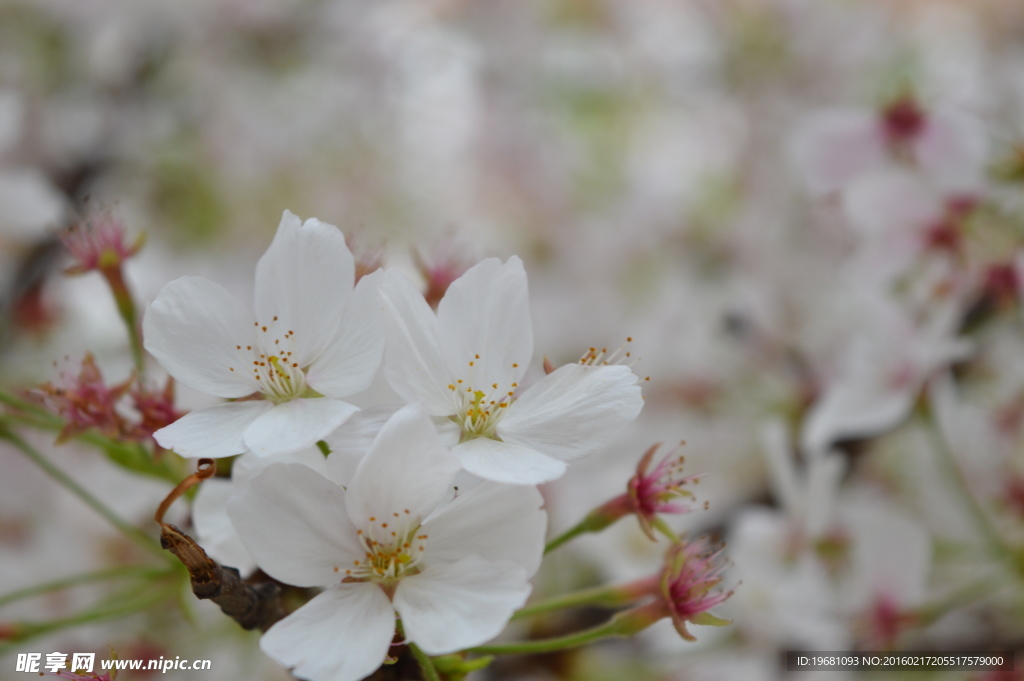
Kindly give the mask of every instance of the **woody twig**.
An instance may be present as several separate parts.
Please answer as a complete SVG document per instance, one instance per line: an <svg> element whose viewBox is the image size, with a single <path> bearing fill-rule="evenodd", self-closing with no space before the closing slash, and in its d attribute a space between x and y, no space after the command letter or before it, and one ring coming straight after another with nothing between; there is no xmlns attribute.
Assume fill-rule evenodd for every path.
<svg viewBox="0 0 1024 681"><path fill-rule="evenodd" d="M217 604L225 614L232 618L247 630L257 628L264 631L284 616L280 600L280 590L277 584L270 582L248 584L244 582L236 568L223 566L209 557L203 549L191 537L174 525L162 521L169 506L191 487L216 473L216 465L213 459L200 459L196 472L188 476L171 491L157 509L154 519L161 527L161 546L172 553L188 569L193 592L197 598L210 600Z"/></svg>

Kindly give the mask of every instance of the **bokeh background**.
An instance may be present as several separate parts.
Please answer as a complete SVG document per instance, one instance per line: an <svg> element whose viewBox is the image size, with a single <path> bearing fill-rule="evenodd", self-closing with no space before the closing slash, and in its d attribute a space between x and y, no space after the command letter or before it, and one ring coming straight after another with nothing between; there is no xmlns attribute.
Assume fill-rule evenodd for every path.
<svg viewBox="0 0 1024 681"><path fill-rule="evenodd" d="M669 522L692 537L707 532L726 542L729 628L694 627L698 643L683 642L664 622L639 637L573 653L501 663L478 679L780 679L779 651L790 649L1010 650L1024 646L1024 334L1020 317L1020 254L1024 230L1024 5L1013 0L181 0L6 0L0 4L0 384L12 393L52 380L89 350L111 382L127 378L132 362L114 305L97 274L67 278L58 233L93 214L111 214L148 242L127 270L142 305L178 275L203 274L248 297L254 263L269 244L284 208L340 226L363 261L457 272L484 256L522 256L530 279L537 352L564 364L593 346L615 348L627 339L645 388L646 408L632 430L545 489L554 532L623 489L641 454L654 442L685 443L688 473L702 474L695 511ZM209 604L156 584L143 611L74 625L76 616L114 593L103 583L0 604L0 676L13 679L16 652L117 652L120 657L211 658L213 672L123 675L123 679L287 679L246 634ZM61 577L149 560L14 449L0 443L0 595ZM628 518L551 556L536 582L540 594L656 573L665 544L652 544ZM29 429L21 432L71 477L154 536L149 518L171 484L124 470L95 450ZM596 622L602 613L585 611L514 629L519 636L558 633ZM911 672L914 678L1019 679L1021 674ZM209 399L181 388L181 409L207 405ZM388 399L383 382L360 399L366 406ZM929 154L914 146L923 127L935 138ZM23 623L53 623L22 642ZM188 527L187 504L173 518Z"/></svg>

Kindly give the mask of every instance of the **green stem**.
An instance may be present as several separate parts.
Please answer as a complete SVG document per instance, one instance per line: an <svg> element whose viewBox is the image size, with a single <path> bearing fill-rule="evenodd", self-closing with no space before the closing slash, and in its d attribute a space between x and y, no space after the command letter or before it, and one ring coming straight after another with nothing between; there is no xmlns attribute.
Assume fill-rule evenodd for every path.
<svg viewBox="0 0 1024 681"><path fill-rule="evenodd" d="M585 526L585 521L582 521L546 544L544 551L545 555L558 548L578 536L592 531Z"/></svg>
<svg viewBox="0 0 1024 681"><path fill-rule="evenodd" d="M934 413L933 405L925 401L921 409L925 430L939 456L939 460L949 480L959 493L979 532L983 535L993 554L1003 559L1012 559L1012 553L1003 542L998 532L992 525L987 515L971 491L964 475Z"/></svg>
<svg viewBox="0 0 1024 681"><path fill-rule="evenodd" d="M479 646L471 649L467 652L479 654L531 654L553 652L577 647L608 638L626 636L620 630L614 618L608 622L593 628L559 637L512 643L503 643Z"/></svg>
<svg viewBox="0 0 1024 681"><path fill-rule="evenodd" d="M0 656L23 645L27 640L68 628L122 617L143 611L158 603L165 601L180 591L180 585L176 582L168 587L156 589L150 584L109 597L101 605L65 618L61 618L44 622L17 622L7 625L14 631L6 638L11 643L0 647Z"/></svg>
<svg viewBox="0 0 1024 681"><path fill-rule="evenodd" d="M583 534L600 532L622 517L625 513L609 513L606 508L607 504L590 512L587 516L574 526L551 541L545 547L544 554L547 554L578 536Z"/></svg>
<svg viewBox="0 0 1024 681"><path fill-rule="evenodd" d="M609 638L621 638L633 636L658 621L672 615L668 605L659 599L617 613L604 624L579 632L559 637L514 643L484 645L469 649L465 652L480 654L531 654L553 652L577 647L597 642Z"/></svg>
<svg viewBox="0 0 1024 681"><path fill-rule="evenodd" d="M512 620L517 620L549 612L587 605L605 608L616 608L628 605L643 597L646 593L633 588L633 585L619 585L617 586L601 586L572 592L536 602L521 609L512 616Z"/></svg>
<svg viewBox="0 0 1024 681"><path fill-rule="evenodd" d="M409 642L408 647L417 661L423 674L425 681L440 681L440 676L431 658L420 649L415 643Z"/></svg>
<svg viewBox="0 0 1024 681"><path fill-rule="evenodd" d="M39 405L10 394L0 389L0 404L4 404L19 411L30 413L46 418L60 420L43 407Z"/></svg>
<svg viewBox="0 0 1024 681"><path fill-rule="evenodd" d="M122 266L119 265L99 268L113 294L119 314L125 325L128 333L133 361L136 371L140 377L144 375L145 365L141 333L137 319L137 313L135 303L124 277Z"/></svg>
<svg viewBox="0 0 1024 681"><path fill-rule="evenodd" d="M162 561L176 564L176 560L161 548L160 544L152 537L125 521L84 488L77 483L20 437L0 424L0 439L5 439L11 443L52 478L93 509L130 539L141 547L160 557Z"/></svg>
<svg viewBox="0 0 1024 681"><path fill-rule="evenodd" d="M10 603L40 595L84 584L115 580L125 577L145 578L156 577L162 577L173 573L167 569L138 566L131 566L101 570L83 573L20 589L0 596L0 608Z"/></svg>

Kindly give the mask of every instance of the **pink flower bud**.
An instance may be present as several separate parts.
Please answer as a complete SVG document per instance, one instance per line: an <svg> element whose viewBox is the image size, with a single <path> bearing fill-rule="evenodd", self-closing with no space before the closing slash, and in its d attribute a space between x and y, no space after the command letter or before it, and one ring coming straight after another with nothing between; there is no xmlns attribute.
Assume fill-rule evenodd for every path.
<svg viewBox="0 0 1024 681"><path fill-rule="evenodd" d="M120 267L124 260L138 252L144 242L144 235L139 235L129 244L125 225L109 213L104 213L77 224L64 233L61 238L64 245L75 260L75 264L66 271L70 274L79 274L95 270L101 270Z"/></svg>
<svg viewBox="0 0 1024 681"><path fill-rule="evenodd" d="M152 436L154 432L171 424L181 418L184 414L176 409L174 405L175 398L174 379L168 376L164 389L159 391L145 389L137 386L131 390L130 395L133 405L139 416L139 422L135 429L135 438L155 441Z"/></svg>
<svg viewBox="0 0 1024 681"><path fill-rule="evenodd" d="M707 539L703 538L694 542L673 545L668 553L661 583L661 597L667 605L677 632L686 640L696 640L686 628L687 621L698 625L725 626L729 621L713 615L708 611L728 599L734 592L714 590L722 580L722 574L727 564L719 559L722 549L712 550Z"/></svg>
<svg viewBox="0 0 1024 681"><path fill-rule="evenodd" d="M685 485L698 483L699 476L683 476L684 457L673 452L668 453L652 470L650 466L654 455L660 444L655 444L647 450L638 465L636 474L628 482L628 494L632 510L637 516L643 530L649 538L654 539L652 524L659 513L683 514L692 510L691 501L694 495L689 490L683 489Z"/></svg>
<svg viewBox="0 0 1024 681"><path fill-rule="evenodd" d="M443 239L434 247L429 255L425 256L417 251L413 253L414 262L426 282L424 297L430 306L435 309L451 284L460 277L469 269L470 265L463 248L458 245L452 236Z"/></svg>
<svg viewBox="0 0 1024 681"><path fill-rule="evenodd" d="M719 560L722 549L712 550L710 543L705 537L692 542L673 544L666 556L664 568L659 578L642 580L631 585L633 591L646 590L646 595L654 596L655 600L620 613L615 617L620 623L624 634L631 635L666 617L670 617L677 632L689 642L697 639L687 630L687 623L710 626L725 626L732 622L714 615L708 612L732 596L732 591L715 590L722 580L722 573L728 563Z"/></svg>
<svg viewBox="0 0 1024 681"><path fill-rule="evenodd" d="M128 390L131 380L112 386L107 386L92 355L87 353L82 361L78 376L63 373L55 384L47 383L40 386L37 393L47 407L65 419L66 423L58 438L59 443L93 427L111 437L117 437L126 430L125 418L117 411L116 404Z"/></svg>

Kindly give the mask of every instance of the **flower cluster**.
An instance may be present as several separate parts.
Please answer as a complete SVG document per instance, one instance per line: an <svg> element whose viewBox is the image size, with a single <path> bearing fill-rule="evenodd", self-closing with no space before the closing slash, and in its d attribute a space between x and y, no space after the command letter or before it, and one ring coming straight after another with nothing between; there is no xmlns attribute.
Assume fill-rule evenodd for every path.
<svg viewBox="0 0 1024 681"><path fill-rule="evenodd" d="M116 385L107 385L93 355L86 354L76 375L65 373L54 383L44 383L33 394L50 409L64 418L65 423L58 436L57 442L63 442L90 429L96 429L108 437L139 441L152 441L154 433L181 417L174 405L174 381L169 379L161 390L151 389L135 375Z"/></svg>
<svg viewBox="0 0 1024 681"><path fill-rule="evenodd" d="M540 564L547 521L536 485L562 476L569 463L597 450L637 416L643 404L637 377L627 365L582 363L566 365L531 382L533 338L525 270L519 258L483 260L449 283L435 311L410 279L396 271L376 271L356 279L354 260L339 229L315 219L303 221L286 211L272 245L257 266L252 311L218 284L189 276L168 284L149 307L144 320L145 347L178 382L229 401L192 412L154 433L159 444L186 457L216 458L241 454L238 473L230 487L197 503L197 527L228 545L237 531L232 555L285 583L324 591L265 633L261 648L303 679L345 681L369 676L387 657L397 628L404 640L429 655L451 654L496 637L530 593L529 581ZM346 399L368 388L387 348L383 374L406 406L361 410ZM645 513L653 499L678 489L672 483L645 492Z"/></svg>

